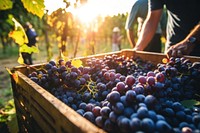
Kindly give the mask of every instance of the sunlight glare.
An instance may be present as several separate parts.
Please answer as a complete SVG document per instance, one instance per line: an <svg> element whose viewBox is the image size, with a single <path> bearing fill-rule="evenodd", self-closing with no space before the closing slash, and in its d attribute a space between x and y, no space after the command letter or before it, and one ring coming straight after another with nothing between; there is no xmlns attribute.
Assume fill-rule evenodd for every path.
<svg viewBox="0 0 200 133"><path fill-rule="evenodd" d="M97 6L91 3L88 3L80 7L78 7L78 8L74 10L73 14L77 17L78 17L79 20L83 23L89 23L95 20L95 19L98 15L96 11L95 13L95 7Z"/></svg>
<svg viewBox="0 0 200 133"><path fill-rule="evenodd" d="M124 13L128 12L130 7L134 1L128 0L87 0L87 3L83 4L85 5L80 5L75 9L70 9L73 7L69 7L71 8L66 10L71 11L72 11L72 15L73 14L83 23L89 23L93 22L98 16L106 17L105 16L109 15L111 16L116 15L119 13ZM49 0L45 0L45 5L49 12L50 13L54 11L59 8L64 8L65 5L62 0L55 0L57 1ZM70 0L71 3L75 3L76 0ZM73 6L73 4L70 5Z"/></svg>

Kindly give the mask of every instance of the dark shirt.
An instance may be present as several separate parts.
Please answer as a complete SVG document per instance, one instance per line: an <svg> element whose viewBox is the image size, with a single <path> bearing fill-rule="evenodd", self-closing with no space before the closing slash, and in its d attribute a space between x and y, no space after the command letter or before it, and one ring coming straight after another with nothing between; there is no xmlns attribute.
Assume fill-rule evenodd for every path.
<svg viewBox="0 0 200 133"><path fill-rule="evenodd" d="M138 17L142 18L143 21L145 20L148 12L148 0L136 0L133 5L130 11L129 10L129 14L126 21L125 27L126 31L128 29L133 30L134 28L134 24L136 21ZM160 27L163 26L160 24L166 25L166 22L165 24L161 23L159 23L156 33L158 34L162 34L162 30L164 30ZM165 21L164 12L163 14L163 18L162 16L161 21ZM139 22L138 21L138 25L142 26L143 24L143 22ZM139 29L142 27L138 27Z"/></svg>
<svg viewBox="0 0 200 133"><path fill-rule="evenodd" d="M149 0L150 10L153 10L162 9L165 4L167 9L168 14L167 31L167 43L166 41L167 49L168 47L179 42L185 38L195 26L196 25L200 22L200 0Z"/></svg>
<svg viewBox="0 0 200 133"><path fill-rule="evenodd" d="M36 39L37 35L34 29L27 29L26 34L28 38L28 42L29 41L27 45L30 46L30 47L35 45L37 41Z"/></svg>

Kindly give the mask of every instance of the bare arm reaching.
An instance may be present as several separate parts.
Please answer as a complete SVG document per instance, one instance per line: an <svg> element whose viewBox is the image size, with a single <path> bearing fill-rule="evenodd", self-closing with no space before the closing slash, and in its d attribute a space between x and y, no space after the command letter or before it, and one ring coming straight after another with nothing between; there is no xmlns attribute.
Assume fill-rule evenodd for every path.
<svg viewBox="0 0 200 133"><path fill-rule="evenodd" d="M191 32L184 40L178 43L177 44L170 47L167 52L167 56L168 58L172 56L176 56L189 55L192 50L194 49L195 45L199 45L200 43L200 22Z"/></svg>
<svg viewBox="0 0 200 133"><path fill-rule="evenodd" d="M162 14L162 9L158 9L160 10L149 11L148 14L147 19L146 19L142 28L142 30L137 42L135 47L134 50L136 50L141 51L145 49L145 48L151 40L156 31L159 22Z"/></svg>

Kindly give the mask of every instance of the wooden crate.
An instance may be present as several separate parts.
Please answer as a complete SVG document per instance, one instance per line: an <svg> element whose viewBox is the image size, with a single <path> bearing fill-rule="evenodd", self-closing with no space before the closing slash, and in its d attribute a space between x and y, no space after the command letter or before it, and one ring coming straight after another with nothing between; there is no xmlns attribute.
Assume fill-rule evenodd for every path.
<svg viewBox="0 0 200 133"><path fill-rule="evenodd" d="M40 133L46 133L44 132L53 133L104 133L105 131L97 127L93 124L81 116L72 109L62 102L55 97L47 91L35 83L26 76L33 71L31 67L22 66L18 66L12 69L17 73L18 77L18 81L14 80L11 75L11 80L14 98L17 116L19 128L19 132ZM163 54L144 52L134 52L128 49L129 50L125 50L118 52L114 52L84 57L79 57L83 62L89 58L94 58L92 57L99 58L103 57L106 55L110 55L115 54L119 56L123 55L127 57L138 56L145 60L148 60L156 64L161 62L162 58L167 57ZM200 57L193 57L187 56L192 62L196 61L200 61ZM42 64L32 65L35 68L40 67L46 63Z"/></svg>

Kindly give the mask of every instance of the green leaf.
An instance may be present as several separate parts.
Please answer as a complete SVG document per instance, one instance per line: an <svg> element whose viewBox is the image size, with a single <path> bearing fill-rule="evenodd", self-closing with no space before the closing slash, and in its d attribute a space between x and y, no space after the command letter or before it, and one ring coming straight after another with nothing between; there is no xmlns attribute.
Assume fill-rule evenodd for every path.
<svg viewBox="0 0 200 133"><path fill-rule="evenodd" d="M10 0L0 0L0 10L3 10L12 9L13 5L13 2Z"/></svg>
<svg viewBox="0 0 200 133"><path fill-rule="evenodd" d="M44 4L44 0L21 0L24 6L27 10L29 12L33 14L38 16L38 17L42 18L44 14L44 6L45 8Z"/></svg>
<svg viewBox="0 0 200 133"><path fill-rule="evenodd" d="M189 108L191 108L195 105L200 105L200 102L193 99L189 100L187 100L181 101L181 104L186 107Z"/></svg>

